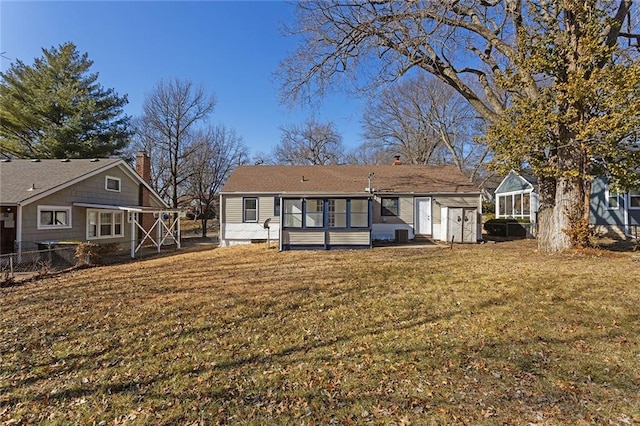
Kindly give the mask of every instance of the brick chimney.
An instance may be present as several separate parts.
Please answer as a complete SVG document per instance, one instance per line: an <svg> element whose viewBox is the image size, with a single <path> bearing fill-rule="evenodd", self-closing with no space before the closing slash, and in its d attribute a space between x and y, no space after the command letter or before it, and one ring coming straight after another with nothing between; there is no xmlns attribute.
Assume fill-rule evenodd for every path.
<svg viewBox="0 0 640 426"><path fill-rule="evenodd" d="M136 158L136 171L142 178L147 184L151 185L151 163L150 158L145 151L138 151ZM150 200L150 196L149 192L142 183L139 186L139 206L149 206Z"/></svg>
<svg viewBox="0 0 640 426"><path fill-rule="evenodd" d="M151 185L151 159L145 151L139 151L137 154L135 163L136 171L147 184ZM143 183L139 183L139 197L138 204L141 206L150 206L150 193ZM153 225L155 219L148 213L139 213L139 223L145 230L149 231ZM139 229L138 231L138 238L139 240L142 236Z"/></svg>
<svg viewBox="0 0 640 426"><path fill-rule="evenodd" d="M143 180L149 184L151 184L151 167L150 158L145 151L138 151L136 158L136 169L137 173L141 176Z"/></svg>
<svg viewBox="0 0 640 426"><path fill-rule="evenodd" d="M394 160L392 164L393 165L401 165L403 164L401 160L400 159L400 155L396 155L394 156Z"/></svg>

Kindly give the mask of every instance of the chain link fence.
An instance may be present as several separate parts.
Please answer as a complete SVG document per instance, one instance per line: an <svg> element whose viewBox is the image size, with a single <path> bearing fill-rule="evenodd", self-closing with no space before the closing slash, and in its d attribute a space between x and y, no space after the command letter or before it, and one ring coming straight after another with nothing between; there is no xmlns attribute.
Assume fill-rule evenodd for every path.
<svg viewBox="0 0 640 426"><path fill-rule="evenodd" d="M40 276L47 275L52 272L68 268L77 265L77 260L75 257L75 247L62 247L42 249L9 254L0 255L0 283L9 280L30 278L34 276Z"/></svg>
<svg viewBox="0 0 640 426"><path fill-rule="evenodd" d="M15 253L0 255L0 285L46 275L85 264L109 264L127 261L131 259L131 242L126 242L114 244L95 244L79 242L29 242L23 244L28 247L37 247L37 249L25 250ZM141 247L135 254L136 258L150 257L159 254L157 246ZM172 252L177 250L177 244L165 244L161 248L160 253Z"/></svg>

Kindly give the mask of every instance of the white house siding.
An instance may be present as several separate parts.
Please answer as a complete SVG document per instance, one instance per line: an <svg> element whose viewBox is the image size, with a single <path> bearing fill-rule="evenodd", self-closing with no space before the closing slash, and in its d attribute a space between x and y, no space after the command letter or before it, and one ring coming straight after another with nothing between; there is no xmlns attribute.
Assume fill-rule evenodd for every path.
<svg viewBox="0 0 640 426"><path fill-rule="evenodd" d="M395 240L395 231L401 229L408 230L408 239L412 239L415 237L413 224L404 224L374 223L372 227L372 239L375 241L391 241Z"/></svg>
<svg viewBox="0 0 640 426"><path fill-rule="evenodd" d="M87 208L74 206L73 203L85 203L133 206L138 205L138 194L139 188L138 183L129 178L120 168L114 168L98 174L75 184L56 193L26 205L22 209L22 225L21 246L22 250L29 250L37 247L37 242L46 241L86 241L86 214ZM71 228L38 230L37 226L38 220L38 206L72 207L71 220ZM96 242L105 243L130 241L130 224L127 220L127 214L123 211L123 237L100 239ZM121 192L108 191L104 188L106 176L121 178Z"/></svg>
<svg viewBox="0 0 640 426"><path fill-rule="evenodd" d="M222 247L235 245L248 244L256 240L266 240L277 241L279 238L279 223L272 223L267 231L263 226L263 224L257 223L227 223L222 224L221 231L220 246Z"/></svg>

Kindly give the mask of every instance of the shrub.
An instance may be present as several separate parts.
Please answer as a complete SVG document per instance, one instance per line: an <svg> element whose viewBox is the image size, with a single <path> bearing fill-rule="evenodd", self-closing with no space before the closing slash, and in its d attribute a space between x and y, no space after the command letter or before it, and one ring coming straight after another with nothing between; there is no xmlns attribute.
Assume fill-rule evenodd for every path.
<svg viewBox="0 0 640 426"><path fill-rule="evenodd" d="M105 256L114 253L117 249L117 243L98 244L87 242L82 242L76 247L75 256L78 260L78 265L92 265L101 264Z"/></svg>
<svg viewBox="0 0 640 426"><path fill-rule="evenodd" d="M521 237L523 238L527 236L527 231L520 221L512 218L506 219L490 219L484 223L483 227L489 236L508 237ZM528 221L523 220L522 223L527 223Z"/></svg>

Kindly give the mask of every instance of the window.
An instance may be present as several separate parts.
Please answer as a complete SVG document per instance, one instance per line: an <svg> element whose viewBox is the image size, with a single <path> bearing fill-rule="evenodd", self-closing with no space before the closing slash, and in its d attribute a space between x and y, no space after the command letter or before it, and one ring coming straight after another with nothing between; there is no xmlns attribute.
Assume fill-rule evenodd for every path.
<svg viewBox="0 0 640 426"><path fill-rule="evenodd" d="M528 193L526 193L522 195L522 204L523 206L522 213L524 217L529 217L531 213L531 205L530 196L532 196Z"/></svg>
<svg viewBox="0 0 640 426"><path fill-rule="evenodd" d="M331 228L347 228L347 199L328 199L328 226Z"/></svg>
<svg viewBox="0 0 640 426"><path fill-rule="evenodd" d="M280 215L280 198L279 196L275 196L274 199L274 215L275 217L279 217Z"/></svg>
<svg viewBox="0 0 640 426"><path fill-rule="evenodd" d="M122 237L124 233L123 226L123 212L119 211L97 210L87 210L87 239Z"/></svg>
<svg viewBox="0 0 640 426"><path fill-rule="evenodd" d="M514 216L522 216L522 195L520 194L514 194L514 210L513 212Z"/></svg>
<svg viewBox="0 0 640 426"><path fill-rule="evenodd" d="M37 227L39 229L60 229L71 228L71 207L47 206L38 206L37 211L38 218Z"/></svg>
<svg viewBox="0 0 640 426"><path fill-rule="evenodd" d="M108 176L106 176L105 181L105 189L108 191L120 192L121 190L121 179L116 177Z"/></svg>
<svg viewBox="0 0 640 426"><path fill-rule="evenodd" d="M506 209L507 197L503 196L499 196L498 199L499 210L498 212L499 216L506 216Z"/></svg>
<svg viewBox="0 0 640 426"><path fill-rule="evenodd" d="M513 215L513 195L510 195L505 197L506 201L505 207L506 207L505 213L507 217L512 217Z"/></svg>
<svg viewBox="0 0 640 426"><path fill-rule="evenodd" d="M326 229L333 228L365 228L369 227L370 218L369 205L369 199L365 198L357 199L338 198L334 199L283 199L282 223L284 228L307 228L311 229L320 228Z"/></svg>
<svg viewBox="0 0 640 426"><path fill-rule="evenodd" d="M324 227L323 218L323 213L324 201L320 199L311 199L306 201L305 227Z"/></svg>
<svg viewBox="0 0 640 426"><path fill-rule="evenodd" d="M607 205L607 208L610 209L614 210L619 208L620 202L620 198L619 194L615 191L608 188L607 188L605 192L606 201Z"/></svg>
<svg viewBox="0 0 640 426"><path fill-rule="evenodd" d="M302 228L302 199L285 199L283 202L283 227Z"/></svg>
<svg viewBox="0 0 640 426"><path fill-rule="evenodd" d="M631 190L629 193L629 203L630 209L640 209L640 190Z"/></svg>
<svg viewBox="0 0 640 426"><path fill-rule="evenodd" d="M98 237L98 215L97 211L87 211L87 238L89 239Z"/></svg>
<svg viewBox="0 0 640 426"><path fill-rule="evenodd" d="M381 197L382 212L382 216L398 216L399 212L399 198L395 197Z"/></svg>
<svg viewBox="0 0 640 426"><path fill-rule="evenodd" d="M368 201L367 199L350 199L350 227L369 227Z"/></svg>
<svg viewBox="0 0 640 426"><path fill-rule="evenodd" d="M501 195L496 198L498 209L498 218L510 217L517 218L531 218L531 193L516 193L518 194Z"/></svg>
<svg viewBox="0 0 640 426"><path fill-rule="evenodd" d="M243 198L243 222L258 222L258 198Z"/></svg>

